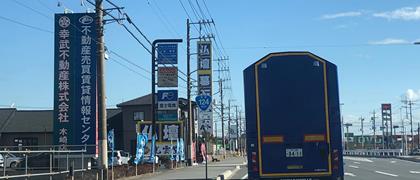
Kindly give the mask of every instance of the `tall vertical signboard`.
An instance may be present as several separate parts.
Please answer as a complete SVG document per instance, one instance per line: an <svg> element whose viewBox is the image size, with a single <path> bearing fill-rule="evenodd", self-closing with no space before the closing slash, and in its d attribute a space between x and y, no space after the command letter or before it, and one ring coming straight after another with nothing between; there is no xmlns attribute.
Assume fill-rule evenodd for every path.
<svg viewBox="0 0 420 180"><path fill-rule="evenodd" d="M54 56L55 61L54 72L54 145L60 145L60 149L68 149L67 145L97 145L97 81L96 77L97 63L97 44L94 42L97 37L96 17L96 13L74 13L70 14L55 14L55 39L54 43L55 47ZM93 147L87 149L89 153L97 153L97 148Z"/></svg>
<svg viewBox="0 0 420 180"><path fill-rule="evenodd" d="M157 101L157 114L156 112L157 120L157 134L156 132L158 144L156 144L156 155L171 155L175 154L177 147L173 145L173 142L176 142L177 139L182 137L182 123L178 117L178 69L177 65L178 61L178 54L177 56L178 44L157 44L157 58L158 68L157 85L158 87L156 99Z"/></svg>
<svg viewBox="0 0 420 180"><path fill-rule="evenodd" d="M198 88L198 95L196 99L199 105L198 116L198 128L199 134L203 134L205 132L213 134L213 119L211 101L212 91L212 46L211 41L197 41L197 66L198 72L197 70ZM201 108L202 103L206 103L202 106L207 108ZM207 102L209 98L210 102Z"/></svg>
<svg viewBox="0 0 420 180"><path fill-rule="evenodd" d="M386 146L386 148L390 148L390 143L392 143L392 117L391 104L381 104L382 120L383 127L385 128L384 135L384 142Z"/></svg>

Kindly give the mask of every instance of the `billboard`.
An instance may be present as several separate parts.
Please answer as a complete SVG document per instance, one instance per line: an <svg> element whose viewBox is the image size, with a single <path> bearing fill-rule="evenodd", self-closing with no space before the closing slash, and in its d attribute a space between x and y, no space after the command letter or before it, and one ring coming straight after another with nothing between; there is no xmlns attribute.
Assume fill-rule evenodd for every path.
<svg viewBox="0 0 420 180"><path fill-rule="evenodd" d="M177 67L158 67L158 87L178 87L178 74Z"/></svg>
<svg viewBox="0 0 420 180"><path fill-rule="evenodd" d="M158 110L177 110L178 108L178 90L158 90L157 94L158 100L157 98L158 106Z"/></svg>
<svg viewBox="0 0 420 180"><path fill-rule="evenodd" d="M60 145L61 149L67 149L66 145L97 145L97 81L96 77L97 65L97 44L94 42L97 37L96 17L95 13L74 13L70 14L55 14L54 53L54 145ZM95 148L88 149L88 153L96 153Z"/></svg>
<svg viewBox="0 0 420 180"><path fill-rule="evenodd" d="M157 60L158 64L177 64L177 45L179 44L158 44L157 47Z"/></svg>
<svg viewBox="0 0 420 180"><path fill-rule="evenodd" d="M212 92L212 46L211 41L197 41L197 66L198 95L201 96L205 95L210 96L211 100ZM213 119L212 108L211 104L207 109L198 109L198 128L199 134L203 134L205 132L213 134Z"/></svg>

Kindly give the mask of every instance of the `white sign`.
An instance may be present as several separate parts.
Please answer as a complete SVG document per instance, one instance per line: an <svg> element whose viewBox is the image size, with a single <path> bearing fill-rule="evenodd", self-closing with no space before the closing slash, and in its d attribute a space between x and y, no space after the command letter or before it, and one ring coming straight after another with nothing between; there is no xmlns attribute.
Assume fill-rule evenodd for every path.
<svg viewBox="0 0 420 180"><path fill-rule="evenodd" d="M161 87L178 87L178 74L177 67L158 67L158 86Z"/></svg>
<svg viewBox="0 0 420 180"><path fill-rule="evenodd" d="M302 148L295 148L291 149L286 149L286 157L303 157L303 152Z"/></svg>

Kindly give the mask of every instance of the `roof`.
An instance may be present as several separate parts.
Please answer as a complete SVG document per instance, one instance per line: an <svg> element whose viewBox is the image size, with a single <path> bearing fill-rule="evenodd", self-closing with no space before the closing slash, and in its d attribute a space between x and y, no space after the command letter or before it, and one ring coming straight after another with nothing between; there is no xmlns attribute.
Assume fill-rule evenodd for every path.
<svg viewBox="0 0 420 180"><path fill-rule="evenodd" d="M17 110L15 109L13 113L8 118L4 114L0 114L0 121L3 121L3 124L6 124L2 130L2 132L45 132L43 131L51 132L53 127L53 110ZM0 111L4 111L2 108Z"/></svg>
<svg viewBox="0 0 420 180"><path fill-rule="evenodd" d="M140 105L150 105L152 100L151 97L152 97L151 94L147 94L149 95L142 96L125 102L118 104L117 103L117 107L129 106Z"/></svg>
<svg viewBox="0 0 420 180"><path fill-rule="evenodd" d="M13 133L20 132L53 132L53 110L18 110L14 108L0 108L0 132L4 132L8 133L15 132ZM114 108L116 109L107 109L107 118L111 118L117 114L121 113L121 109Z"/></svg>

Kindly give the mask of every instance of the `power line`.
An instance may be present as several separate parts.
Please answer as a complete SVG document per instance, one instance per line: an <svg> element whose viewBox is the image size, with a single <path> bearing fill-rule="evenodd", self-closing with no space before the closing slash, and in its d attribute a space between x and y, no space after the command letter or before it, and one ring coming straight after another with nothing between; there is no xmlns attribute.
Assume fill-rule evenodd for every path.
<svg viewBox="0 0 420 180"><path fill-rule="evenodd" d="M112 58L108 58L111 60L122 66L131 71L146 79L150 81L151 79L148 77L134 70L126 65L121 63L122 62L119 62L116 60Z"/></svg>
<svg viewBox="0 0 420 180"><path fill-rule="evenodd" d="M28 28L44 32L53 34L53 32L52 31L41 28L34 26L23 23L12 19L10 19L6 17L0 15L0 19L2 19L16 24L27 27Z"/></svg>
<svg viewBox="0 0 420 180"><path fill-rule="evenodd" d="M21 6L31 10L36 13L48 19L51 19L51 17L35 9L20 2L16 0L13 0L13 2Z"/></svg>
<svg viewBox="0 0 420 180"><path fill-rule="evenodd" d="M109 52L116 55L117 56L121 59L133 65L146 72L150 74L151 73L150 71L131 61L119 54L114 51L110 50Z"/></svg>

